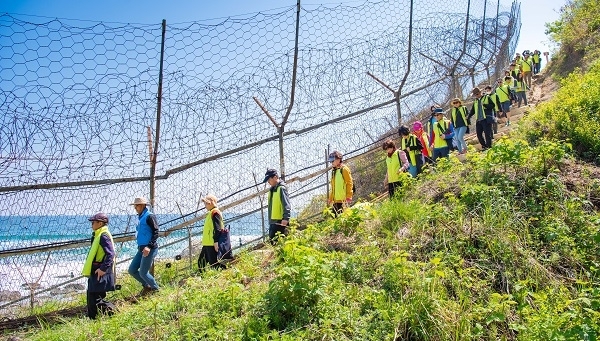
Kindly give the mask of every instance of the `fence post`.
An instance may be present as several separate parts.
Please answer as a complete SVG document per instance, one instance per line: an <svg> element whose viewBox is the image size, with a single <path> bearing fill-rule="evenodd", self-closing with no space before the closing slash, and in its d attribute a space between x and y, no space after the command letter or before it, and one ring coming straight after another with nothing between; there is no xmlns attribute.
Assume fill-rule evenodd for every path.
<svg viewBox="0 0 600 341"><path fill-rule="evenodd" d="M326 195L325 199L327 207L330 207L328 206L329 202L329 196L328 198L329 192L329 172L326 172ZM330 146L329 143L326 150L325 148L325 167L328 168L329 166L329 162L328 162L330 150Z"/></svg>
<svg viewBox="0 0 600 341"><path fill-rule="evenodd" d="M408 56L407 65L407 69L404 76L398 89L395 93L396 105L397 112L398 126L402 125L402 117L401 113L400 100L403 87L405 84L411 70L412 56L412 48L413 26L413 18L414 0L410 0L409 25L408 50L407 52Z"/></svg>
<svg viewBox="0 0 600 341"><path fill-rule="evenodd" d="M159 144L162 101L163 70L164 58L165 37L166 29L166 21L164 18L162 21L162 29L161 50L160 57L159 78L157 96L156 132L154 148L152 156L150 162L151 162L150 175L150 203L153 210L155 206L155 181L156 167Z"/></svg>

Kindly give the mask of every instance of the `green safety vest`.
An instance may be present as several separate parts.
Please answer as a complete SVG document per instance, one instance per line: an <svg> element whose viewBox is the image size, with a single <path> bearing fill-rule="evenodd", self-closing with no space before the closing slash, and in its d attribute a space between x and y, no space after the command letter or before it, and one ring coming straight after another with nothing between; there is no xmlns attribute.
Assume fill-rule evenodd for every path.
<svg viewBox="0 0 600 341"><path fill-rule="evenodd" d="M511 100L510 99L509 95L510 91L509 86L507 85L502 85L496 89L496 96L497 94L499 98L501 103Z"/></svg>
<svg viewBox="0 0 600 341"><path fill-rule="evenodd" d="M270 219L273 220L282 220L284 211L283 208L283 204L281 200L281 186L277 184L277 189L273 192L269 191L269 199L268 201L271 208L271 215Z"/></svg>
<svg viewBox="0 0 600 341"><path fill-rule="evenodd" d="M434 148L441 148L448 147L448 143L447 142L444 138L441 132L445 132L449 127L450 122L446 119L442 119L442 120L435 123L434 124L435 131L434 140Z"/></svg>
<svg viewBox="0 0 600 341"><path fill-rule="evenodd" d="M457 116L456 118L457 111L460 112L462 117L465 124L468 124L467 119L467 110L465 106L462 106L458 108L452 108L451 116L452 118L452 122L455 124L457 121Z"/></svg>
<svg viewBox="0 0 600 341"><path fill-rule="evenodd" d="M335 172L333 184L333 196L334 194L333 200L338 201L347 199L346 198L346 183L343 175L341 167L338 172L337 169Z"/></svg>
<svg viewBox="0 0 600 341"><path fill-rule="evenodd" d="M416 147L417 145L417 137L413 134L412 133L406 138L402 137L401 144L401 149L408 152L409 161L412 166L416 166L417 165L416 160L416 155L421 153L421 151L414 150L409 147ZM408 147L407 144L407 140L408 142Z"/></svg>
<svg viewBox="0 0 600 341"><path fill-rule="evenodd" d="M214 235L213 237L214 229L214 224L212 219L213 213L217 213L222 216L220 211L218 208L214 207L207 215L205 218L203 230L202 245L205 246L214 246ZM223 229L223 219L221 219L221 224L220 229Z"/></svg>
<svg viewBox="0 0 600 341"><path fill-rule="evenodd" d="M388 183L392 183L397 182L400 180L400 176L398 173L398 171L401 167L398 153L400 152L397 149L391 156L387 156L386 159L387 170L388 178Z"/></svg>

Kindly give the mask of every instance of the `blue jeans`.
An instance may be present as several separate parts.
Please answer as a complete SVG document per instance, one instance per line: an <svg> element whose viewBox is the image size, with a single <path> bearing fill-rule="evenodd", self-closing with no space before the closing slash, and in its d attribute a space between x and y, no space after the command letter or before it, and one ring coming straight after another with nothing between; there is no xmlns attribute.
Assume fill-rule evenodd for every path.
<svg viewBox="0 0 600 341"><path fill-rule="evenodd" d="M129 267L128 272L132 276L145 287L149 287L153 289L157 289L159 288L153 276L149 272L151 266L156 255L157 255L158 247L151 249L148 256L144 257L139 247L138 246L138 251L134 257Z"/></svg>
<svg viewBox="0 0 600 341"><path fill-rule="evenodd" d="M466 133L467 129L467 126L465 126L461 127L455 128L455 134L454 138L455 144L456 145L459 152L463 152L466 151L467 147L466 141L465 141L464 137Z"/></svg>

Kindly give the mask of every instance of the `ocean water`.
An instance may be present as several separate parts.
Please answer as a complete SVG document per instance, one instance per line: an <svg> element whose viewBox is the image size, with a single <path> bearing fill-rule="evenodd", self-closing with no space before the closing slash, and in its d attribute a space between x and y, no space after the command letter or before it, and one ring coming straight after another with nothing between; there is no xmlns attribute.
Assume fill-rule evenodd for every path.
<svg viewBox="0 0 600 341"><path fill-rule="evenodd" d="M60 287L68 282L86 285L86 278L77 279L80 275L89 248L92 231L88 216L66 216L0 216L0 291L16 291L27 296L31 286L36 287L35 291L41 291L53 287ZM172 260L188 248L189 242L188 235L192 234L192 240L198 242L201 238L203 221L199 221L187 228L172 233L165 237L159 237L159 249L157 260ZM255 213L244 216L224 213L225 223L229 226L232 243L234 247L261 236L263 232L262 222L260 213ZM110 215L110 230L114 237L123 236L133 236L138 221L136 215ZM115 246L118 262L133 257L137 250L135 240L124 242L117 242ZM177 215L157 215L160 231L164 231L193 217L182 218ZM51 250L50 248L75 242L83 242L82 246ZM120 272L125 273L129 262L116 266ZM0 302L1 306L7 302Z"/></svg>

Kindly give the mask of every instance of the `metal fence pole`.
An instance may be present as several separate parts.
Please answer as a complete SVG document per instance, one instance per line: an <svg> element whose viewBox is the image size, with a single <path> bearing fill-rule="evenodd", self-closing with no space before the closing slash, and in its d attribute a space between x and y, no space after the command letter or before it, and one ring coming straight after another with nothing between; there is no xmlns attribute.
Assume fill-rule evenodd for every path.
<svg viewBox="0 0 600 341"><path fill-rule="evenodd" d="M154 210L155 204L155 179L157 158L159 146L160 134L161 111L162 105L162 95L163 75L164 53L165 40L166 26L166 19L162 19L162 29L161 50L160 59L159 78L158 87L157 98L156 131L155 141L154 148L151 160L150 177L150 204Z"/></svg>

